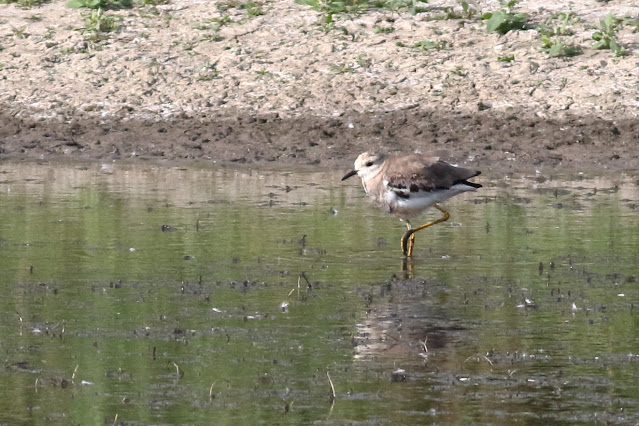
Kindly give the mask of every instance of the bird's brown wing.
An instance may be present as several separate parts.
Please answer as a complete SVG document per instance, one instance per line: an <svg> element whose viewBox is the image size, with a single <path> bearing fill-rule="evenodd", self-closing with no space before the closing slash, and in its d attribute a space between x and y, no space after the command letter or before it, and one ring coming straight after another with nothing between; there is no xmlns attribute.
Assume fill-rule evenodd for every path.
<svg viewBox="0 0 639 426"><path fill-rule="evenodd" d="M434 157L415 154L410 156L389 158L386 170L387 182L387 187L400 196L408 196L410 192L444 190L451 188L454 184L464 184L475 187L480 187L481 185L468 182L468 179L478 175L480 172L464 168L453 166Z"/></svg>

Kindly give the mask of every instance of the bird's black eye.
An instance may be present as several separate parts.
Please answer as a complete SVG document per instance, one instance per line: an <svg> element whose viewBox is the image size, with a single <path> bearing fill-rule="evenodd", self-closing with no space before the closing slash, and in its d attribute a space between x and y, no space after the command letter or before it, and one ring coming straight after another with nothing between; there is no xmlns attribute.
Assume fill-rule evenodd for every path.
<svg viewBox="0 0 639 426"><path fill-rule="evenodd" d="M374 164L372 163L374 162L370 161L366 163L365 164L366 167L370 167Z"/></svg>

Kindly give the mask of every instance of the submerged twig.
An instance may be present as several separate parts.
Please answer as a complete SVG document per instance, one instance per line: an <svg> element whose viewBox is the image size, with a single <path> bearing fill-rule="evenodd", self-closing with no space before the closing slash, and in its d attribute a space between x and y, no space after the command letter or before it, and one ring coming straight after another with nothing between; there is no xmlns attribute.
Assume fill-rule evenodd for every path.
<svg viewBox="0 0 639 426"><path fill-rule="evenodd" d="M77 373L79 367L79 363L75 368L72 374L72 382L74 381L76 373Z"/></svg>
<svg viewBox="0 0 639 426"><path fill-rule="evenodd" d="M491 367L493 366L493 362L487 357L486 356L477 354L478 355L473 355L469 356L465 361L464 359L464 363L474 357L477 357L478 360L482 359L488 362L491 366Z"/></svg>
<svg viewBox="0 0 639 426"><path fill-rule="evenodd" d="M174 367L175 365L177 377L179 380L180 376L180 370L178 365L176 364L178 363L173 362Z"/></svg>
<svg viewBox="0 0 639 426"><path fill-rule="evenodd" d="M16 309L16 314L18 315L20 324L19 336L22 336L23 332L22 334L23 319L21 314Z"/></svg>
<svg viewBox="0 0 639 426"><path fill-rule="evenodd" d="M305 272L302 272L301 275L301 277L305 279L306 282L308 287L311 287L312 286Z"/></svg>
<svg viewBox="0 0 639 426"><path fill-rule="evenodd" d="M285 414L288 414L294 402L295 401L291 401L289 404L287 401L284 401L285 405L284 410L285 408Z"/></svg>
<svg viewBox="0 0 639 426"><path fill-rule="evenodd" d="M336 398L336 395L334 385L331 379L329 372L327 370L327 375L328 379L331 389L331 391L329 399L331 404L333 404Z"/></svg>

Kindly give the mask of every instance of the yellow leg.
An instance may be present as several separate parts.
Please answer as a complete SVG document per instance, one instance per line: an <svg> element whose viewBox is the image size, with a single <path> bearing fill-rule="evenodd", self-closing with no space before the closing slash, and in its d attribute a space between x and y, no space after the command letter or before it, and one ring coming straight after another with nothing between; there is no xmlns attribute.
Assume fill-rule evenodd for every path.
<svg viewBox="0 0 639 426"><path fill-rule="evenodd" d="M412 245L414 242L414 238L415 240L414 234L410 231L412 231L412 227L409 221L407 220L406 222L407 230L405 234L403 236L400 242L401 242L401 246L402 252L406 255L408 251L412 251ZM408 237L406 235L410 234Z"/></svg>
<svg viewBox="0 0 639 426"><path fill-rule="evenodd" d="M409 223L407 223L408 229L402 238L401 243L401 247L403 252L405 256L410 257L412 256L413 249L415 236L416 232L439 223L446 221L450 218L450 214L445 210L438 205L434 203L434 207L438 209L444 215L439 219L435 220L419 226L419 227L412 229Z"/></svg>
<svg viewBox="0 0 639 426"><path fill-rule="evenodd" d="M414 263L412 259L413 258L405 257L402 260L402 267L401 269L402 275L401 275L403 279L410 279L414 278Z"/></svg>

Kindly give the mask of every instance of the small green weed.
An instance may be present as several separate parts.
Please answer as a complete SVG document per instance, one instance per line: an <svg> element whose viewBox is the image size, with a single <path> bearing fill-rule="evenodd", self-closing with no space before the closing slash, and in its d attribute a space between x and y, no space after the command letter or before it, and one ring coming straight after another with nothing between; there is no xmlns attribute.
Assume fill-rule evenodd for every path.
<svg viewBox="0 0 639 426"><path fill-rule="evenodd" d="M352 66L344 64L332 64L330 67L331 72L335 74L338 74L353 73L355 70Z"/></svg>
<svg viewBox="0 0 639 426"><path fill-rule="evenodd" d="M635 33L639 32L639 17L635 18L633 18L628 16L624 16L623 21L623 25L626 26L633 27L631 32Z"/></svg>
<svg viewBox="0 0 639 426"><path fill-rule="evenodd" d="M74 9L82 8L95 9L104 9L102 10L110 9L114 9L131 8L133 4L132 0L69 0L67 3L67 7Z"/></svg>
<svg viewBox="0 0 639 426"><path fill-rule="evenodd" d="M432 18L432 20L447 20L468 19L472 19L476 16L479 15L479 11L469 6L468 2L463 0L459 1L462 10L460 11L452 7L448 7L444 8L444 12L442 15L438 15Z"/></svg>
<svg viewBox="0 0 639 426"><path fill-rule="evenodd" d="M592 34L592 38L597 42L591 47L594 49L608 49L612 51L615 56L623 56L626 54L626 50L617 42L617 31L621 26L623 22L620 18L615 17L611 12L599 23L599 30Z"/></svg>
<svg viewBox="0 0 639 426"><path fill-rule="evenodd" d="M217 62L211 63L207 61L202 67L196 79L198 81L210 81L219 77L219 71L217 68Z"/></svg>
<svg viewBox="0 0 639 426"><path fill-rule="evenodd" d="M512 0L505 2L501 0L502 9L482 15L482 19L487 19L486 27L487 33L492 33L496 32L501 34L505 34L513 30L525 29L528 22L528 15L524 13L514 13L513 8L520 0Z"/></svg>
<svg viewBox="0 0 639 426"><path fill-rule="evenodd" d="M409 47L411 47L415 49L424 51L435 50L441 50L447 48L447 43L442 40L433 41L426 39L424 39Z"/></svg>
<svg viewBox="0 0 639 426"><path fill-rule="evenodd" d="M372 62L372 60L365 54L361 54L357 56L355 60L358 65L362 68L367 68L371 66Z"/></svg>
<svg viewBox="0 0 639 426"><path fill-rule="evenodd" d="M23 26L19 28L12 27L12 32L15 37L19 39L24 39L29 38L30 34L26 32L26 26Z"/></svg>
<svg viewBox="0 0 639 426"><path fill-rule="evenodd" d="M218 42L223 40L223 36L222 38L217 32L212 32L214 33L208 33L202 36L201 40L203 41Z"/></svg>
<svg viewBox="0 0 639 426"><path fill-rule="evenodd" d="M15 4L24 9L30 9L30 8L42 6L45 2L50 1L48 0L0 0L0 4Z"/></svg>
<svg viewBox="0 0 639 426"><path fill-rule="evenodd" d="M572 35L574 32L571 25L580 22L580 18L573 12L563 12L550 17L537 26L536 30L540 35L551 36L561 36Z"/></svg>
<svg viewBox="0 0 639 426"><path fill-rule="evenodd" d="M218 31L224 26L231 24L232 20L228 14L223 14L219 17L208 19L197 25L195 29L202 30L211 30Z"/></svg>
<svg viewBox="0 0 639 426"><path fill-rule="evenodd" d="M223 39L219 34L220 29L224 26L232 23L230 16L227 14L223 14L217 18L212 18L204 21L197 25L195 28L199 30L206 31L212 31L202 36L202 40L217 42L223 40Z"/></svg>
<svg viewBox="0 0 639 426"><path fill-rule="evenodd" d="M377 34L388 34L393 32L396 30L392 27L383 27L376 25L373 28L373 32Z"/></svg>
<svg viewBox="0 0 639 426"><path fill-rule="evenodd" d="M167 4L171 1L169 0L140 0L140 4L144 6L154 6Z"/></svg>
<svg viewBox="0 0 639 426"><path fill-rule="evenodd" d="M46 31L43 37L46 40L52 40L54 37L56 31L55 27L49 26Z"/></svg>
<svg viewBox="0 0 639 426"><path fill-rule="evenodd" d="M515 59L514 53L509 55L506 55L498 57L497 60L500 62L509 63L514 61Z"/></svg>
<svg viewBox="0 0 639 426"><path fill-rule="evenodd" d="M468 71L467 71L462 67L464 66L457 66L450 72L453 74L461 77L465 77L468 75Z"/></svg>
<svg viewBox="0 0 639 426"><path fill-rule="evenodd" d="M346 13L359 12L367 7L367 3L354 0L294 0L298 4L305 5L322 14L321 22L324 24L329 24L333 22L333 16L337 14Z"/></svg>
<svg viewBox="0 0 639 426"><path fill-rule="evenodd" d="M85 41L93 43L98 43L109 38L108 33L114 31L116 26L116 16L105 14L102 9L97 9L83 15L84 21L84 27L77 29L83 33L86 34Z"/></svg>
<svg viewBox="0 0 639 426"><path fill-rule="evenodd" d="M425 6L429 1L401 0L378 0L376 1L368 2L368 7L378 9L385 9L395 13L406 11L413 15L427 11Z"/></svg>
<svg viewBox="0 0 639 426"><path fill-rule="evenodd" d="M555 38L551 38L546 35L541 35L540 40L542 44L541 50L547 54L552 57L571 57L579 55L583 53L582 49L580 47L572 45L568 45L562 42L560 42Z"/></svg>
<svg viewBox="0 0 639 426"><path fill-rule="evenodd" d="M262 9L263 5L256 1L248 0L250 1L234 0L225 0L217 3L217 9L223 12L226 12L231 9L242 9L246 11L249 17L254 17L265 14Z"/></svg>
<svg viewBox="0 0 639 426"><path fill-rule="evenodd" d="M264 14L264 12L262 8L262 4L259 3L254 1L249 1L245 3L244 3L241 8L247 11L248 16L252 18L253 17L259 16Z"/></svg>
<svg viewBox="0 0 639 426"><path fill-rule="evenodd" d="M360 13L367 10L376 9L384 9L396 13L405 11L414 14L421 13L427 11L425 6L428 2L424 0L329 0L295 0L295 3L311 7L314 10L321 13L321 23L325 25L333 23L335 15L354 13Z"/></svg>

